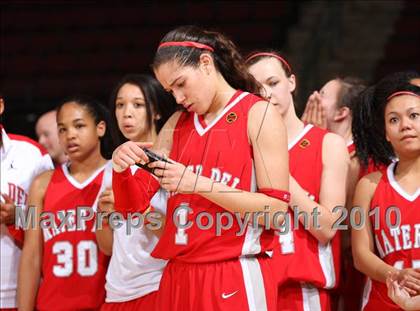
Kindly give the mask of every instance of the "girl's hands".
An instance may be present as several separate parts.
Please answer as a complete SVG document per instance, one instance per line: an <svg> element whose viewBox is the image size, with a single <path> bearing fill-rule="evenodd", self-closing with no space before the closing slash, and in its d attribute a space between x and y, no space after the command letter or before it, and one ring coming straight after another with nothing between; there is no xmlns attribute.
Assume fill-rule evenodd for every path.
<svg viewBox="0 0 420 311"><path fill-rule="evenodd" d="M149 167L153 169L153 174L158 177L162 188L166 190L171 192L186 193L193 193L198 192L198 183L200 176L196 174L192 171L180 163L175 162L169 159L169 164L168 162L158 161L148 164Z"/></svg>
<svg viewBox="0 0 420 311"><path fill-rule="evenodd" d="M127 169L128 167L137 163L141 163L143 164L148 162L149 160L146 154L144 153L143 148L150 148L153 144L149 142L136 142L128 141L115 149L113 153L112 158L113 169L117 172L121 172Z"/></svg>

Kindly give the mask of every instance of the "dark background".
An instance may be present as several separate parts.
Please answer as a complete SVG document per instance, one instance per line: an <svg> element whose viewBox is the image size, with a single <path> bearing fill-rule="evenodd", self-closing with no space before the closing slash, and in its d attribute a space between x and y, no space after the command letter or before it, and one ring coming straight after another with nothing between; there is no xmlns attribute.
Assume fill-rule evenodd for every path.
<svg viewBox="0 0 420 311"><path fill-rule="evenodd" d="M317 59L325 59L325 53L319 53L327 47L329 58L337 63L340 59L340 50L338 46L342 41L343 36L354 36L356 40L375 40L375 35L364 33L364 25L355 20L354 28L360 30L344 33L348 16L351 12L372 9L372 19L380 17L375 15L375 8L364 8L368 2L338 2L322 1L314 2L282 1L205 1L198 2L182 1L142 1L117 4L92 1L6 2L2 1L1 5L1 81L0 90L5 99L6 109L2 122L8 132L23 134L34 137L34 124L40 114L53 108L63 98L73 94L88 94L106 102L113 86L126 73L151 73L149 66L158 43L163 35L176 26L187 24L194 24L222 31L230 37L245 54L254 49L268 47L291 51L297 39L291 35L293 29L302 24L300 32L304 32L305 19L314 4L324 8L317 16L317 34L310 34L313 40L306 40L312 45L304 59L291 56L293 66L298 73L299 89L298 108L302 108L309 93L326 82L328 75L356 73L355 66L341 66L339 72L330 69L328 73L317 65ZM382 6L399 4L400 9L392 22L391 29L374 62L358 75L371 82L392 71L408 69L420 69L420 1L416 0L400 1L381 1ZM348 53L357 53L350 48ZM377 7L379 2L371 2Z"/></svg>

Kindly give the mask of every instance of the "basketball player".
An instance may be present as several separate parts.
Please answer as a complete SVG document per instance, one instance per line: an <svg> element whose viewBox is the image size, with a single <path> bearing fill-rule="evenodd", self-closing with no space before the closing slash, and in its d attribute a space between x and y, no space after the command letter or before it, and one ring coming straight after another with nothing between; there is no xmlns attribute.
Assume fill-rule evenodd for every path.
<svg viewBox="0 0 420 311"><path fill-rule="evenodd" d="M57 108L57 122L60 142L69 158L69 162L58 167L53 171L46 172L37 177L31 186L28 205L34 210L33 217L36 225L26 231L19 271L19 287L18 296L19 310L34 310L36 304L36 310L65 310L98 309L103 303L105 296L105 275L108 259L98 248L94 231L94 209L98 196L105 188L105 183L111 178L111 167L106 159L110 157L112 150L108 112L105 108L91 99L78 97L66 100Z"/></svg>
<svg viewBox="0 0 420 311"><path fill-rule="evenodd" d="M132 233L127 233L127 223L123 223L122 227L113 229L109 226L96 231L99 247L107 254L112 254L106 277L106 302L100 310L155 310L155 300L161 277L166 261L149 256L158 241L157 233L144 227L131 229ZM117 84L111 96L110 103L110 110L114 111L117 124L125 139L133 141L154 141L163 125L175 110L176 104L172 96L165 91L156 79L147 75L127 75ZM108 189L101 194L99 201L99 208L109 213L114 210L114 203L112 190ZM164 215L166 211L166 196L164 192L159 191L150 202L154 209ZM132 166L131 170L135 173L137 166Z"/></svg>
<svg viewBox="0 0 420 311"><path fill-rule="evenodd" d="M113 186L116 210L144 210L150 197L160 186L173 193L168 201L166 226L152 256L169 260L162 277L158 295L158 310L274 310L276 298L275 284L265 251L272 249L274 237L272 230L265 230L263 226L269 228L283 222L284 216L275 214L287 211L288 191L288 159L286 145L286 132L280 115L273 106L246 91L257 93L260 87L247 72L242 59L234 44L220 33L203 30L193 26L184 26L171 31L162 39L155 55L153 67L157 79L185 110L172 116L162 130L155 147L160 153L169 154L169 162L158 161L148 164L158 178L147 177L144 170L139 170L133 177L128 169L133 163L149 161L142 148L151 144L128 142L117 148L113 156ZM249 219L257 212L263 213L263 217ZM215 225L218 217L225 229Z"/></svg>
<svg viewBox="0 0 420 311"><path fill-rule="evenodd" d="M362 212L357 214L356 222L364 224L359 230L352 229L352 246L354 262L357 269L366 274L369 278L364 290L362 310L400 310L387 296L386 279L389 273L396 273L398 282L403 282L404 289L411 295L418 295L420 288L420 274L417 269L420 258L418 229L420 221L418 210L420 203L420 96L420 88L407 83L390 83L386 78L363 93L361 111L353 116L353 127L360 142L365 146L366 155L378 163L388 165L386 169L370 174L362 178L357 185L353 205L362 208ZM362 126L366 122L371 125L369 131ZM365 140L375 136L374 140ZM398 159L392 163L391 159Z"/></svg>
<svg viewBox="0 0 420 311"><path fill-rule="evenodd" d="M293 100L293 92L296 86L296 79L288 62L277 51L259 51L251 54L247 59L248 70L263 86L266 94L282 115L287 127L290 168L290 177L291 207L295 207L308 215L312 215L315 208L319 211L321 217L318 217L319 227L312 220L305 224L309 220L304 217L300 217L300 223L295 231L293 222L288 232L278 235L278 244L274 251L272 263L279 282L277 310L330 310L330 294L328 290L336 286L339 278L340 259L339 254L340 241L333 226L340 215L340 211L333 212L334 207L344 205L346 192L346 181L349 158L343 139L339 136L321 129L310 124L304 124L296 115Z"/></svg>
<svg viewBox="0 0 420 311"><path fill-rule="evenodd" d="M67 156L66 156L62 147L59 142L58 135L56 115L56 110L51 110L41 115L36 123L35 130L38 138L38 142L44 147L50 155L56 167L67 161Z"/></svg>
<svg viewBox="0 0 420 311"><path fill-rule="evenodd" d="M43 147L29 138L19 135L8 134L0 124L0 131L1 183L0 224L1 229L0 238L0 243L1 247L0 254L0 278L1 282L0 291L0 310L15 310L17 307L16 299L17 279L17 267L16 262L18 262L21 254L21 246L23 242L23 229L15 227L16 213L16 208L25 208L27 204L28 193L31 182L37 175L53 167L51 159ZM5 107L3 98L0 94L0 115L2 115Z"/></svg>

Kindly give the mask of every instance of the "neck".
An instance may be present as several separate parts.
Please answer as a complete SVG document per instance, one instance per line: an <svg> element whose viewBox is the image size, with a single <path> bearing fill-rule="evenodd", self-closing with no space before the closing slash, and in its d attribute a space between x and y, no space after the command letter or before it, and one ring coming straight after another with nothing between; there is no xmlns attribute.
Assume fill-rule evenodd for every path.
<svg viewBox="0 0 420 311"><path fill-rule="evenodd" d="M399 159L397 169L397 174L398 174L410 171L410 174L418 175L420 181L420 156L417 152L417 155L407 156L402 156L404 155L399 156Z"/></svg>
<svg viewBox="0 0 420 311"><path fill-rule="evenodd" d="M412 156L414 157L404 157L399 159L395 175L400 177L405 176L411 176L415 180L420 180L420 156L416 156L416 157Z"/></svg>
<svg viewBox="0 0 420 311"><path fill-rule="evenodd" d="M155 142L157 138L157 134L154 125L151 130L137 137L136 138L134 141L139 142Z"/></svg>
<svg viewBox="0 0 420 311"><path fill-rule="evenodd" d="M303 122L297 117L294 107L293 101L292 100L289 106L289 107L283 116L283 117L287 131L288 139L288 143L289 143L295 139L301 132L304 128L305 126Z"/></svg>
<svg viewBox="0 0 420 311"><path fill-rule="evenodd" d="M352 122L351 118L346 118L346 119L342 121L337 123L335 122L330 126L329 130L334 133L344 138L344 139L347 144L351 142L353 140L351 122L352 124Z"/></svg>
<svg viewBox="0 0 420 311"><path fill-rule="evenodd" d="M79 180L83 180L89 176L95 171L104 165L108 161L100 155L99 145L93 152L82 159L70 159L70 165L69 170L71 175L74 177L77 175Z"/></svg>
<svg viewBox="0 0 420 311"><path fill-rule="evenodd" d="M65 153L63 153L65 152L61 153L56 157L52 160L56 163L59 164L65 163L68 159Z"/></svg>
<svg viewBox="0 0 420 311"><path fill-rule="evenodd" d="M216 117L225 107L228 102L235 93L237 91L229 85L221 75L220 73L219 82L217 86L217 90L210 106L208 111L204 115L205 121L210 121Z"/></svg>

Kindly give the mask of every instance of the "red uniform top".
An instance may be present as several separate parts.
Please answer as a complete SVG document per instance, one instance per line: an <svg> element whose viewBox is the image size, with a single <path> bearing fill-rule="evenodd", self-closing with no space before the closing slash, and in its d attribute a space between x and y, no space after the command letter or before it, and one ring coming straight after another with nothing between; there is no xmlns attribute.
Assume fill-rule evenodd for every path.
<svg viewBox="0 0 420 311"><path fill-rule="evenodd" d="M43 279L40 285L37 301L37 310L74 310L99 308L104 301L105 295L105 277L108 259L99 249L96 242L94 223L94 216L89 220L83 220L81 216L86 217L93 216L92 208L101 190L104 173L104 168L99 169L84 182L79 184L69 173L67 167L64 163L62 166L55 169L45 194L43 216L45 220L52 219L55 225L51 228L43 228L43 254L42 273ZM68 220L63 224L65 215Z"/></svg>
<svg viewBox="0 0 420 311"><path fill-rule="evenodd" d="M394 174L396 163L392 163L384 172L371 201L371 216L370 218L374 232L376 254L386 263L399 269L412 268L420 268L420 188L414 194L410 195L401 188L395 179ZM365 289L363 302L364 310L401 310L388 298L386 284L373 280L368 279ZM400 223L398 225L397 214L400 219Z"/></svg>
<svg viewBox="0 0 420 311"><path fill-rule="evenodd" d="M167 208L167 222L163 233L152 254L155 257L192 263L211 262L226 260L249 254L257 254L271 248L274 237L273 230L264 231L260 225L253 226L223 208L211 202L198 194L175 194L169 198ZM205 176L239 190L255 192L256 188L252 147L249 142L247 129L248 113L251 107L261 99L249 93L237 91L221 113L210 124L205 125L201 117L196 114L183 112L180 117L173 135L173 146L171 151L170 158L183 164L198 174ZM221 230L219 236L216 231L216 220L223 214L231 214L233 221L230 229ZM191 210L174 214L177 208L184 202ZM177 227L174 222L174 218L182 224L190 222L191 227L184 229ZM228 224L228 217L222 216L222 224ZM205 226L209 225L209 229L199 229L199 223ZM237 217L244 224L242 232ZM208 223L213 220L213 224Z"/></svg>
<svg viewBox="0 0 420 311"><path fill-rule="evenodd" d="M273 258L273 268L280 285L288 281L303 282L308 282L318 287L333 288L338 284L340 261L340 237L337 231L333 239L326 245L322 245L309 231L305 229L301 222L297 223L299 228L295 229L293 212L291 212L289 231L288 233L280 233L278 237L279 245L274 249ZM319 203L319 196L321 188L321 181L323 165L322 162L322 149L323 141L327 131L308 124L296 139L289 144L289 153L290 173L294 177L301 187L307 191L309 197Z"/></svg>

